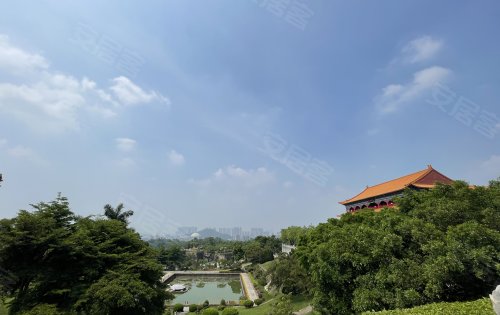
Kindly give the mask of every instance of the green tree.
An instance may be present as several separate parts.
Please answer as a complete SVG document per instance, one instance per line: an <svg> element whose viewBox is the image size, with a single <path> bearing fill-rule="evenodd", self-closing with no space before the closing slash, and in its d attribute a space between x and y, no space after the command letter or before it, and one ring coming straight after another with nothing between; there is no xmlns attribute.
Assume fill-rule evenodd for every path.
<svg viewBox="0 0 500 315"><path fill-rule="evenodd" d="M289 227L281 230L280 236L283 242L292 245L298 245L300 239L308 232L306 231L310 228L304 227L295 226L291 226Z"/></svg>
<svg viewBox="0 0 500 315"><path fill-rule="evenodd" d="M267 315L292 315L293 313L292 308L292 304L290 295L279 295L275 300L275 301L272 306L272 311Z"/></svg>
<svg viewBox="0 0 500 315"><path fill-rule="evenodd" d="M106 204L104 207L104 214L108 219L113 220L117 220L126 223L128 222L128 218L132 216L135 213L131 210L123 211L124 207L123 203L121 203L115 208L113 208L110 204Z"/></svg>
<svg viewBox="0 0 500 315"><path fill-rule="evenodd" d="M246 259L250 262L255 263L263 263L274 259L272 249L268 246L263 247L260 243L256 241L252 241L244 246L244 250Z"/></svg>
<svg viewBox="0 0 500 315"><path fill-rule="evenodd" d="M180 303L178 303L173 306L173 311L176 312L182 312L184 308L184 305Z"/></svg>
<svg viewBox="0 0 500 315"><path fill-rule="evenodd" d="M476 299L486 295L492 290L500 276L500 233L497 222L490 222L500 214L500 186L494 181L487 187L476 187L472 189L465 182L456 182L452 185L439 185L433 190L414 191L408 190L398 202L399 208L382 210L379 214L370 210L352 214L345 214L339 220L333 219L310 230L301 239L299 245L294 253L304 269L310 273L315 309L323 314L349 314L372 310L404 308L431 302Z"/></svg>
<svg viewBox="0 0 500 315"><path fill-rule="evenodd" d="M233 252L233 256L234 260L238 261L244 258L245 254L245 252L243 248L241 243L239 242L235 243L234 242Z"/></svg>
<svg viewBox="0 0 500 315"><path fill-rule="evenodd" d="M53 300L60 298L68 292L63 289L66 284L61 273L66 271L71 267L67 260L71 255L71 249L63 245L73 232L75 216L71 212L66 198L59 195L54 202L46 203L40 203L32 206L36 211L32 212L21 210L16 218L0 220L0 266L2 270L7 270L12 281L9 285L8 290L14 297L10 307L12 313L28 310L39 304L53 304Z"/></svg>
<svg viewBox="0 0 500 315"><path fill-rule="evenodd" d="M186 260L186 255L183 249L179 245L175 244L167 247L163 246L160 246L159 253L159 262L165 266L169 270L174 270L183 266Z"/></svg>
<svg viewBox="0 0 500 315"><path fill-rule="evenodd" d="M118 220L108 220L76 217L71 211L66 198L58 196L54 202L33 205L35 212L21 211L14 219L0 220L0 270L8 270L14 280L7 290L14 297L10 309L11 314L18 314L24 312L38 312L38 307L52 308L62 312L72 312L77 311L83 314L162 314L165 300L171 296L160 281L162 274L162 266L156 262L157 253L143 241L137 233Z"/></svg>
<svg viewBox="0 0 500 315"><path fill-rule="evenodd" d="M310 277L305 268L302 267L293 252L291 255L282 254L270 268L269 273L271 280L271 285L277 288L286 294L290 293L294 295L303 294L307 294L311 286Z"/></svg>

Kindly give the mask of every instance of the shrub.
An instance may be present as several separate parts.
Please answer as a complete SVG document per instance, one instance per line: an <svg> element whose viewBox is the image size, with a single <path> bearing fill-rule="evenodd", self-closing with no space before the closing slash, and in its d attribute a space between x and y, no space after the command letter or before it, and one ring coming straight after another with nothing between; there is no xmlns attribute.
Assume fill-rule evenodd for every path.
<svg viewBox="0 0 500 315"><path fill-rule="evenodd" d="M219 313L217 309L213 308L208 308L204 310L203 309L202 315L219 315Z"/></svg>
<svg viewBox="0 0 500 315"><path fill-rule="evenodd" d="M239 315L239 311L235 308L227 308L223 310L222 315Z"/></svg>
<svg viewBox="0 0 500 315"><path fill-rule="evenodd" d="M203 308L207 308L210 304L208 300L205 300L203 303Z"/></svg>
<svg viewBox="0 0 500 315"><path fill-rule="evenodd" d="M263 298L259 298L254 301L255 305L259 306L260 305L264 302L264 299Z"/></svg>
<svg viewBox="0 0 500 315"><path fill-rule="evenodd" d="M64 314L57 310L56 306L51 304L41 304L28 311L21 314L26 315L53 315Z"/></svg>
<svg viewBox="0 0 500 315"><path fill-rule="evenodd" d="M196 312L198 309L198 305L194 304L191 304L189 307L189 312Z"/></svg>
<svg viewBox="0 0 500 315"><path fill-rule="evenodd" d="M415 308L395 310L375 312L366 312L362 315L411 315L428 314L451 315L467 315L474 314L495 315L491 302L487 297L476 301L460 302L448 302L434 303L415 307Z"/></svg>
<svg viewBox="0 0 500 315"><path fill-rule="evenodd" d="M173 306L173 311L176 312L182 312L184 308L184 305L180 303L178 303Z"/></svg>
<svg viewBox="0 0 500 315"><path fill-rule="evenodd" d="M243 303L243 304L245 307L246 308L252 308L254 304L254 302L250 300L245 300Z"/></svg>

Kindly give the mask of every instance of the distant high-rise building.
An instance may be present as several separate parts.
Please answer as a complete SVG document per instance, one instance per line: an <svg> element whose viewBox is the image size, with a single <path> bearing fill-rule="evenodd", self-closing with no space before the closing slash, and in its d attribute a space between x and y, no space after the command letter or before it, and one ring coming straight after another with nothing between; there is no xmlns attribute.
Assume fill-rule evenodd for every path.
<svg viewBox="0 0 500 315"><path fill-rule="evenodd" d="M264 231L264 229L260 228L251 228L250 233L250 237L252 238L256 238L254 237L260 236L265 234Z"/></svg>
<svg viewBox="0 0 500 315"><path fill-rule="evenodd" d="M231 234L231 228L218 228L218 232L222 234L224 234L230 236L231 236L232 232Z"/></svg>
<svg viewBox="0 0 500 315"><path fill-rule="evenodd" d="M234 240L241 240L242 232L242 228L240 227L234 227L233 226L231 235Z"/></svg>

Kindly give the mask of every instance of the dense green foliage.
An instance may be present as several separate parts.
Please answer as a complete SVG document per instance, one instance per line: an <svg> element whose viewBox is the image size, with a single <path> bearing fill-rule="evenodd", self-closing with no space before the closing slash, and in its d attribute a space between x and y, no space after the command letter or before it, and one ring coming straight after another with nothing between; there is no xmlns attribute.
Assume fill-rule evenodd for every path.
<svg viewBox="0 0 500 315"><path fill-rule="evenodd" d="M291 297L292 296L284 294L286 295L281 295L276 298L273 304L272 309L272 310L269 315L291 315L292 313L292 302Z"/></svg>
<svg viewBox="0 0 500 315"><path fill-rule="evenodd" d="M300 239L304 236L305 236L308 230L314 228L312 227L305 227L291 226L289 227L281 230L281 234L280 237L283 242L290 245L297 245Z"/></svg>
<svg viewBox="0 0 500 315"><path fill-rule="evenodd" d="M10 305L10 314L19 314L25 312L29 314L60 314L64 313L95 314L163 314L165 299L169 297L160 281L162 274L161 265L157 263L157 254L148 244L141 240L139 234L127 227L126 217L120 217L121 207L117 207L119 214L112 219L94 218L79 218L72 213L66 198L59 196L54 202L33 205L35 210L31 212L21 210L16 218L0 220L0 268L8 271L11 279L10 283L2 282L0 293L14 297ZM107 206L105 211L109 217L113 209Z"/></svg>
<svg viewBox="0 0 500 315"><path fill-rule="evenodd" d="M254 263L261 263L273 260L275 254L281 252L281 240L273 236L259 236L254 239L242 242L238 241L229 241L217 238L194 239L187 241L164 239L153 239L149 241L152 246L158 248L160 253L159 258L159 262L169 270L192 270L215 269L217 265L220 269L235 270L240 270L241 262L246 261Z"/></svg>
<svg viewBox="0 0 500 315"><path fill-rule="evenodd" d="M108 219L122 221L120 222L126 223L128 222L128 218L134 214L135 213L131 210L123 211L124 207L123 203L121 203L115 208L114 209L111 205L107 204L104 206L104 214Z"/></svg>
<svg viewBox="0 0 500 315"><path fill-rule="evenodd" d="M180 303L176 303L173 307L173 311L176 312L182 312L184 308L184 305Z"/></svg>
<svg viewBox="0 0 500 315"><path fill-rule="evenodd" d="M489 186L472 189L464 182L455 182L452 186L439 185L435 189L422 191L407 191L399 201L399 209L385 209L378 213L368 210L342 216L339 220L333 219L308 231L305 237L300 238L297 249L293 252L311 277L315 308L323 314L349 314L372 310L403 308L440 301L460 301L477 299L492 291L500 276L500 183L494 180Z"/></svg>
<svg viewBox="0 0 500 315"><path fill-rule="evenodd" d="M162 244L159 249L159 262L164 265L167 270L173 270L182 269L185 265L187 258L184 250L178 245L172 245L167 247Z"/></svg>
<svg viewBox="0 0 500 315"><path fill-rule="evenodd" d="M263 263L274 259L273 254L281 252L281 241L277 238L273 236L271 237L258 236L255 240L248 242L244 247L245 256L248 261L254 263Z"/></svg>
<svg viewBox="0 0 500 315"><path fill-rule="evenodd" d="M189 304L189 312L196 312L198 307L199 306L195 304L191 304L190 306Z"/></svg>
<svg viewBox="0 0 500 315"><path fill-rule="evenodd" d="M217 309L213 308L208 308L204 310L203 309L202 315L219 315L219 311Z"/></svg>
<svg viewBox="0 0 500 315"><path fill-rule="evenodd" d="M485 298L476 301L466 302L451 302L434 303L409 309L408 309L374 312L367 312L362 315L495 315L490 299Z"/></svg>
<svg viewBox="0 0 500 315"><path fill-rule="evenodd" d="M299 262L296 255L293 253L290 255L282 254L277 258L275 263L271 265L269 272L272 286L278 288L282 293L286 294L290 293L294 295L304 294L308 294L312 285L307 271Z"/></svg>
<svg viewBox="0 0 500 315"><path fill-rule="evenodd" d="M232 307L230 308L226 308L222 311L222 315L238 315L239 313L239 312L236 308L232 308Z"/></svg>

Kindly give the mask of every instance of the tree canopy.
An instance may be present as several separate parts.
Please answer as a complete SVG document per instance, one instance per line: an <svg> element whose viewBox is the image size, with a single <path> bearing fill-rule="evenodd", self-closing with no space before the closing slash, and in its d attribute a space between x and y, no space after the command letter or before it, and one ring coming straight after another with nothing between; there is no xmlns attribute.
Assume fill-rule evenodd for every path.
<svg viewBox="0 0 500 315"><path fill-rule="evenodd" d="M500 186L498 181L492 181L488 187L476 187L472 189L467 183L458 181L451 185L438 185L435 189L418 191L407 190L398 201L399 208L382 210L379 214L369 210L344 215L339 219L332 219L308 231L306 237L301 237L294 253L311 277L315 308L323 314L351 314L365 311L402 308L440 301L472 300L485 296L498 284L500 277Z"/></svg>
<svg viewBox="0 0 500 315"><path fill-rule="evenodd" d="M3 292L13 297L10 307L10 314L20 314L24 312L39 313L38 309L70 314L76 312L83 314L163 314L164 302L169 296L160 280L162 273L162 267L157 261L157 253L133 230L127 227L125 217L117 215L113 219L91 218L81 218L72 213L66 198L59 196L53 202L33 205L34 211L21 210L16 218L0 220L0 267L8 272L13 280L8 284L2 282ZM119 215L122 207L118 206L117 211Z"/></svg>

